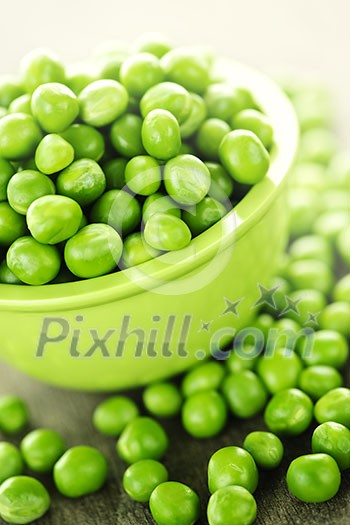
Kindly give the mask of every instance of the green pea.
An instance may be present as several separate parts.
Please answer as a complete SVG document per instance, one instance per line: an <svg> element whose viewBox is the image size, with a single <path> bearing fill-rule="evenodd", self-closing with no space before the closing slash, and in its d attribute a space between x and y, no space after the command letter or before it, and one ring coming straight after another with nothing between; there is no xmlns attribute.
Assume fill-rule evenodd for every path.
<svg viewBox="0 0 350 525"><path fill-rule="evenodd" d="M243 487L251 493L254 493L258 484L258 471L254 460L250 453L242 448L235 446L229 446L217 450L211 457L208 464L208 485L210 493L214 493L218 490L227 486L236 485Z"/></svg>
<svg viewBox="0 0 350 525"><path fill-rule="evenodd" d="M22 441L20 447L23 458L28 468L34 472L39 473L46 473L51 471L56 463L66 450L65 444L60 434L50 429L37 429L26 435Z"/></svg>
<svg viewBox="0 0 350 525"><path fill-rule="evenodd" d="M319 196L319 192L311 189L299 188L291 188L288 194L287 199L289 210L289 217L290 215L289 226L291 237L296 237L309 234L313 227L314 223L321 211L321 205Z"/></svg>
<svg viewBox="0 0 350 525"><path fill-rule="evenodd" d="M330 366L320 365L316 365L305 368L301 373L299 379L299 387L314 400L317 400L329 391L342 386L343 380L341 375L338 370Z"/></svg>
<svg viewBox="0 0 350 525"><path fill-rule="evenodd" d="M40 129L32 116L21 113L14 113L6 116L0 119L0 156L9 160L20 160L25 159L33 155L42 137L42 134Z"/></svg>
<svg viewBox="0 0 350 525"><path fill-rule="evenodd" d="M328 166L327 173L327 180L328 184L332 189L336 188L341 189L347 188L350 182L350 159L349 152L346 150L339 152L333 156Z"/></svg>
<svg viewBox="0 0 350 525"><path fill-rule="evenodd" d="M11 163L4 159L0 159L0 202L6 200L7 198L7 190L8 184L15 172L15 170Z"/></svg>
<svg viewBox="0 0 350 525"><path fill-rule="evenodd" d="M325 307L325 309L321 312L319 320L321 328L328 331L334 331L338 332L344 336L344 337L348 337L350 334L350 304L346 302L334 302Z"/></svg>
<svg viewBox="0 0 350 525"><path fill-rule="evenodd" d="M226 377L222 386L222 390L229 407L234 415L243 419L251 418L260 413L267 403L268 395L267 391L259 377L255 373L250 370L245 370L232 374Z"/></svg>
<svg viewBox="0 0 350 525"><path fill-rule="evenodd" d="M0 487L0 517L8 523L19 524L28 524L42 517L48 510L50 506L50 497L46 489L41 482L31 477L25 476L15 476L5 481Z"/></svg>
<svg viewBox="0 0 350 525"><path fill-rule="evenodd" d="M10 106L11 102L23 94L23 89L20 83L16 78L9 75L2 75L0 78L0 106L7 108Z"/></svg>
<svg viewBox="0 0 350 525"><path fill-rule="evenodd" d="M325 365L340 369L345 365L349 355L349 349L345 338L341 334L331 330L320 330L306 338L300 349L301 356L303 360L308 366L317 365ZM309 345L309 337L311 338L311 345Z"/></svg>
<svg viewBox="0 0 350 525"><path fill-rule="evenodd" d="M310 426L313 416L313 405L311 399L303 392L295 388L291 388L277 392L269 402L266 408L264 416L265 423L269 430L279 435L294 436L301 434Z"/></svg>
<svg viewBox="0 0 350 525"><path fill-rule="evenodd" d="M35 200L29 207L27 214L27 219L28 227L34 239L43 244L57 244L70 238L78 232L82 218L82 211L78 203L72 199L61 195L46 195Z"/></svg>
<svg viewBox="0 0 350 525"><path fill-rule="evenodd" d="M5 259L0 265L0 283L13 285L19 285L23 284L13 273L8 267Z"/></svg>
<svg viewBox="0 0 350 525"><path fill-rule="evenodd" d="M184 220L190 228L192 233L194 236L198 235L209 228L227 214L227 210L222 203L210 197L205 197L202 201L195 206L184 211L183 216Z"/></svg>
<svg viewBox="0 0 350 525"><path fill-rule="evenodd" d="M345 302L350 303L350 273L342 277L335 285L333 293L333 297L335 301Z"/></svg>
<svg viewBox="0 0 350 525"><path fill-rule="evenodd" d="M350 430L343 425L333 422L325 422L316 428L312 436L312 449L313 453L323 453L333 457L337 463L340 470L345 470L350 468Z"/></svg>
<svg viewBox="0 0 350 525"><path fill-rule="evenodd" d="M68 69L67 74L66 85L78 96L84 88L86 88L90 84L96 80L97 80L97 76L95 72L84 66L78 65Z"/></svg>
<svg viewBox="0 0 350 525"><path fill-rule="evenodd" d="M38 171L32 170L24 170L13 175L8 184L7 189L7 196L10 206L18 213L22 215L26 215L29 208L33 201L46 195L54 195L56 190L53 181L48 177Z"/></svg>
<svg viewBox="0 0 350 525"><path fill-rule="evenodd" d="M127 268L135 266L152 259L158 256L161 252L155 249L148 245L140 232L136 232L127 236L124 240L123 252L121 261L120 266L123 268Z"/></svg>
<svg viewBox="0 0 350 525"><path fill-rule="evenodd" d="M90 278L104 275L115 269L121 257L123 246L122 241L118 233L110 226L106 224L89 224L78 231L74 236L70 238L66 244L64 252L64 256L67 267L73 274L81 278Z"/></svg>
<svg viewBox="0 0 350 525"><path fill-rule="evenodd" d="M112 126L110 132L110 138L113 146L119 154L129 158L139 155L145 154L145 150L142 141L141 133L142 127L142 120L140 116L131 113L127 113L119 118Z"/></svg>
<svg viewBox="0 0 350 525"><path fill-rule="evenodd" d="M254 321L252 323L252 327L255 328L260 331L263 335L264 339L266 342L269 336L270 332L270 330L274 327L275 323L275 321L271 314L261 313L263 314L258 315Z"/></svg>
<svg viewBox="0 0 350 525"><path fill-rule="evenodd" d="M329 391L318 400L315 406L314 415L318 423L322 423L332 421L343 425L350 428L350 388L340 387Z"/></svg>
<svg viewBox="0 0 350 525"><path fill-rule="evenodd" d="M255 350L253 346L248 347L240 348L238 352L235 348L235 350L231 352L225 362L225 363L230 374L236 374L242 372L246 370L254 370L258 357L255 353Z"/></svg>
<svg viewBox="0 0 350 525"><path fill-rule="evenodd" d="M258 137L253 132L242 130L234 130L224 136L219 148L219 156L222 163L234 180L240 183L253 185L260 181L266 174L269 168L269 154Z"/></svg>
<svg viewBox="0 0 350 525"><path fill-rule="evenodd" d="M313 230L315 234L324 236L328 241L335 242L338 236L349 224L349 210L336 210L332 211L323 213L318 217L313 226Z"/></svg>
<svg viewBox="0 0 350 525"><path fill-rule="evenodd" d="M198 495L190 487L178 482L164 482L157 486L150 496L150 508L152 516L157 525L194 525L200 517L200 501Z"/></svg>
<svg viewBox="0 0 350 525"><path fill-rule="evenodd" d="M147 90L156 84L158 84L163 81L164 77L163 71L160 65L159 59L152 54L144 52L130 56L122 63L120 71L120 81L131 95L137 97L142 97Z"/></svg>
<svg viewBox="0 0 350 525"><path fill-rule="evenodd" d="M254 497L245 488L238 486L228 486L218 490L210 497L207 510L208 521L209 525L252 525L255 520L257 512L257 507Z"/></svg>
<svg viewBox="0 0 350 525"><path fill-rule="evenodd" d="M170 197L177 202L186 206L197 204L204 199L209 190L211 182L210 172L203 162L198 158L192 155L179 155L166 163L164 171L164 182L166 190Z"/></svg>
<svg viewBox="0 0 350 525"><path fill-rule="evenodd" d="M174 384L167 382L162 382L149 385L143 392L143 402L148 412L154 416L161 418L172 417L178 414L181 408L182 402L182 397L178 389Z"/></svg>
<svg viewBox="0 0 350 525"><path fill-rule="evenodd" d="M41 172L45 174L50 175L62 170L71 164L74 159L74 149L69 143L57 134L50 134L45 136L39 144L35 154L35 161L36 165Z"/></svg>
<svg viewBox="0 0 350 525"><path fill-rule="evenodd" d="M349 248L348 248L350 244L350 226L348 223L348 226L339 232L335 241L337 250L341 258L343 259L344 263L350 266L350 257Z"/></svg>
<svg viewBox="0 0 350 525"><path fill-rule="evenodd" d="M326 300L324 294L317 290L311 289L305 289L303 290L298 290L290 293L289 296L291 306L285 314L289 318L300 324L301 326L310 322L310 314L318 314L326 305Z"/></svg>
<svg viewBox="0 0 350 525"><path fill-rule="evenodd" d="M329 292L333 284L333 277L332 272L328 265L320 260L312 259L306 259L292 262L289 266L287 273L288 278L291 284L294 289L314 289L326 294Z"/></svg>
<svg viewBox="0 0 350 525"><path fill-rule="evenodd" d="M8 114L8 110L5 108L1 106L0 107L0 119L1 119Z"/></svg>
<svg viewBox="0 0 350 525"><path fill-rule="evenodd" d="M27 405L26 407L25 403L21 399L13 395L7 394L0 396L0 430L7 434L18 434L27 426L29 417Z"/></svg>
<svg viewBox="0 0 350 525"><path fill-rule="evenodd" d="M206 391L194 393L185 400L182 410L182 423L186 431L192 436L200 439L213 437L219 434L223 429L227 420L227 409L226 404L222 396L214 390L206 390Z"/></svg>
<svg viewBox="0 0 350 525"><path fill-rule="evenodd" d="M91 221L98 223L102 222L111 226L117 231L124 236L133 231L140 222L141 220L141 207L137 199L128 193L122 190L110 190L102 195L96 202L92 208L91 213Z"/></svg>
<svg viewBox="0 0 350 525"><path fill-rule="evenodd" d="M23 113L31 115L32 114L31 107L31 95L27 94L24 94L13 100L10 105L8 109L9 113Z"/></svg>
<svg viewBox="0 0 350 525"><path fill-rule="evenodd" d="M102 434L115 437L119 436L129 422L136 418L139 414L139 410L134 401L127 397L118 395L108 398L99 404L94 411L93 416L93 423L96 429Z"/></svg>
<svg viewBox="0 0 350 525"><path fill-rule="evenodd" d="M104 192L106 185L105 175L99 165L94 161L90 159L82 159L75 161L58 175L56 182L57 192L73 199L82 206L86 206L97 200Z"/></svg>
<svg viewBox="0 0 350 525"><path fill-rule="evenodd" d="M325 263L329 266L331 266L333 259L333 255L331 247L327 240L321 236L313 235L307 235L297 239L290 245L289 250L289 254L293 261L297 261L307 259L319 260Z"/></svg>
<svg viewBox="0 0 350 525"><path fill-rule="evenodd" d="M0 245L6 246L10 246L15 240L22 236L26 234L26 225L25 218L12 209L8 202L4 201L5 202L0 202Z"/></svg>
<svg viewBox="0 0 350 525"><path fill-rule="evenodd" d="M162 426L153 419L146 417L137 417L128 423L122 432L117 443L117 452L122 459L128 463L134 463L141 460L148 459L160 460L163 457L168 447L168 438Z"/></svg>
<svg viewBox="0 0 350 525"><path fill-rule="evenodd" d="M39 123L42 129L49 133L58 133L63 131L74 122L79 113L79 104L76 95L65 85L58 83L49 83L39 86L34 92L31 101L31 109L33 115Z"/></svg>
<svg viewBox="0 0 350 525"><path fill-rule="evenodd" d="M185 121L181 123L180 128L181 136L183 139L191 137L198 129L205 119L207 115L207 110L203 98L198 95L194 93L191 93L192 103L192 108L188 116Z"/></svg>
<svg viewBox="0 0 350 525"><path fill-rule="evenodd" d="M141 133L143 145L148 154L158 159L167 160L172 158L178 155L181 145L181 140L179 124L174 116L168 111L160 109L156 109L148 113L143 122Z"/></svg>
<svg viewBox="0 0 350 525"><path fill-rule="evenodd" d="M165 73L166 80L177 83L183 86L187 89L200 95L204 93L210 82L210 74L208 70L208 64L206 59L199 53L189 48L178 48L170 51L163 56L161 60L161 65Z"/></svg>
<svg viewBox="0 0 350 525"><path fill-rule="evenodd" d="M82 120L87 124L97 127L101 127L110 124L123 114L126 110L128 105L128 94L125 88L116 80L103 79L94 81L81 91L79 95L80 112Z"/></svg>
<svg viewBox="0 0 350 525"><path fill-rule="evenodd" d="M301 359L299 358L297 354L285 348L276 348L272 354L265 354L264 356L260 357L257 363L257 372L270 393L274 394L288 388L296 387L303 367Z"/></svg>
<svg viewBox="0 0 350 525"><path fill-rule="evenodd" d="M342 189L329 189L324 192L322 202L324 212L339 210L348 210L349 206L348 196L344 192Z"/></svg>
<svg viewBox="0 0 350 525"><path fill-rule="evenodd" d="M335 496L339 489L341 480L339 469L335 460L330 456L326 454L309 454L296 458L290 465L287 472L287 482L288 488L292 495L304 502L311 503L318 503L326 501Z"/></svg>
<svg viewBox="0 0 350 525"><path fill-rule="evenodd" d="M305 86L293 95L292 102L297 115L300 126L303 131L317 127L330 127L332 118L331 117L332 112L329 94L323 87L315 86Z"/></svg>
<svg viewBox="0 0 350 525"><path fill-rule="evenodd" d="M293 169L290 182L292 188L298 188L309 189L317 191L320 197L322 198L322 193L326 188L326 168L322 165L316 163L310 162L299 162Z"/></svg>
<svg viewBox="0 0 350 525"><path fill-rule="evenodd" d="M8 442L0 441L0 486L6 480L14 476L22 475L24 468L24 466L21 454L18 448L14 445Z"/></svg>
<svg viewBox="0 0 350 525"><path fill-rule="evenodd" d="M75 160L84 159L90 159L95 161L99 161L103 155L105 150L105 143L103 135L93 127L82 124L74 124L61 133L62 138L70 144L74 149L74 156Z"/></svg>
<svg viewBox="0 0 350 525"><path fill-rule="evenodd" d="M282 442L276 435L270 432L260 431L254 431L247 435L244 441L243 446L252 456L255 462L259 468L268 469L274 469L278 467L283 459L284 449Z"/></svg>
<svg viewBox="0 0 350 525"><path fill-rule="evenodd" d="M122 189L125 185L125 168L128 160L123 158L115 158L103 164L103 170L105 175L106 181L106 190L115 189Z"/></svg>
<svg viewBox="0 0 350 525"><path fill-rule="evenodd" d="M37 241L33 238L28 236L24 236L16 240L10 247L7 253L7 264L9 268L15 275L18 279L27 284L36 286L45 284L53 280L59 273L61 263L60 254L56 247L42 244Z"/></svg>
<svg viewBox="0 0 350 525"><path fill-rule="evenodd" d="M59 492L65 496L71 498L78 498L98 491L105 484L108 473L108 467L106 459L97 449L87 446L76 446L66 451L54 466L53 476L56 487Z"/></svg>
<svg viewBox="0 0 350 525"><path fill-rule="evenodd" d="M244 110L257 107L250 92L243 88L230 86L228 83L214 83L209 86L204 96L205 103L208 109L208 116L212 118L218 118L229 122L234 115Z"/></svg>
<svg viewBox="0 0 350 525"><path fill-rule="evenodd" d="M143 34L134 42L133 47L137 52L145 52L150 53L160 58L171 49L171 45L168 40L164 35L160 33L156 33L152 32Z"/></svg>
<svg viewBox="0 0 350 525"><path fill-rule="evenodd" d="M326 166L337 151L337 146L333 132L324 128L315 128L304 132L301 138L299 150L299 157L302 162L315 162Z"/></svg>
<svg viewBox="0 0 350 525"><path fill-rule="evenodd" d="M145 226L144 235L145 240L152 248L163 251L179 250L187 246L191 240L191 233L185 222L181 219L168 213L156 213L149 218Z"/></svg>
<svg viewBox="0 0 350 525"><path fill-rule="evenodd" d="M136 156L127 163L125 170L125 181L130 190L135 193L141 195L146 196L156 192L160 187L162 176L159 162L155 159L149 156Z"/></svg>
<svg viewBox="0 0 350 525"><path fill-rule="evenodd" d="M211 184L208 192L211 197L221 202L226 203L232 194L234 186L232 179L228 174L224 168L218 163L210 162L204 162L210 172L211 178Z"/></svg>
<svg viewBox="0 0 350 525"><path fill-rule="evenodd" d="M275 322L271 331L269 334L267 342L267 352L270 356L270 352L283 353L283 348L287 358L291 357L291 363L293 363L293 357L288 350L295 350L300 337L304 335L300 325L294 320L286 318L281 318ZM292 375L296 375L295 359L294 364ZM286 362L288 364L288 358Z"/></svg>
<svg viewBox="0 0 350 525"><path fill-rule="evenodd" d="M239 129L248 130L252 132L260 139L263 144L267 149L271 147L273 142L273 128L269 119L269 118L259 111L252 109L246 109L234 115L231 121L232 127L235 129Z"/></svg>
<svg viewBox="0 0 350 525"><path fill-rule="evenodd" d="M193 99L190 93L185 88L178 84L171 82L162 82L152 87L145 93L140 102L140 108L143 119L152 111L156 109L161 109L171 112L180 124L184 124L189 117L190 117L193 105Z"/></svg>
<svg viewBox="0 0 350 525"><path fill-rule="evenodd" d="M175 216L176 217L181 218L181 210L178 206L169 196L159 193L155 193L147 197L143 205L142 212L142 217L145 224L150 217L156 213L167 213Z"/></svg>
<svg viewBox="0 0 350 525"><path fill-rule="evenodd" d="M231 130L230 126L225 121L215 118L211 118L204 121L199 128L196 137L196 146L204 159L216 161L219 159L219 147L223 139Z"/></svg>
<svg viewBox="0 0 350 525"><path fill-rule="evenodd" d="M66 79L65 71L63 66L57 57L49 50L39 48L30 52L24 56L21 62L21 74L23 83L26 90L29 94L33 93L37 87L43 84L55 82L64 84Z"/></svg>
<svg viewBox="0 0 350 525"><path fill-rule="evenodd" d="M125 491L133 500L144 503L149 501L152 493L160 484L168 481L168 471L162 464L157 461L150 459L146 459L134 463L128 467L123 476L123 486Z"/></svg>
<svg viewBox="0 0 350 525"><path fill-rule="evenodd" d="M219 390L225 375L225 369L219 362L213 361L209 361L195 367L186 374L181 385L183 396L188 397L196 393L211 390Z"/></svg>

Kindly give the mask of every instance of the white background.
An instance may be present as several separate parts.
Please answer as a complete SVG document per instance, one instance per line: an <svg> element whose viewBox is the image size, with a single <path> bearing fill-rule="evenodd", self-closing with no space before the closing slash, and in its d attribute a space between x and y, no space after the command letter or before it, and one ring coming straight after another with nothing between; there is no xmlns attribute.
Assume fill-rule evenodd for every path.
<svg viewBox="0 0 350 525"><path fill-rule="evenodd" d="M350 148L350 29L350 0L136 0L1 0L0 50L0 73L15 71L21 56L33 47L42 46L51 47L65 59L73 61L88 55L95 45L105 39L123 39L130 41L144 31L160 31L169 35L170 39L179 44L199 43L210 46L217 52L256 66L265 71L288 70L314 76L329 85L335 95L342 140Z"/></svg>

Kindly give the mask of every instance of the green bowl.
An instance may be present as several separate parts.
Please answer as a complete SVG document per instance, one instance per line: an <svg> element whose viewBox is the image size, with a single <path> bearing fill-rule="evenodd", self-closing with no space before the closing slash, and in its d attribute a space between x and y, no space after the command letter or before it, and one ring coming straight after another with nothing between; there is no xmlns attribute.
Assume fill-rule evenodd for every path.
<svg viewBox="0 0 350 525"><path fill-rule="evenodd" d="M163 255L156 259L121 272L85 281L34 287L0 284L0 357L28 374L46 382L63 387L95 391L106 391L138 386L182 372L233 339L235 333L247 324L256 312L254 305L259 296L258 283L267 284L275 271L286 242L288 215L285 198L286 180L297 150L298 126L290 103L274 83L260 74L232 61L222 60L217 63L217 77L251 89L258 103L271 119L275 133L275 142L270 169L265 179L252 188L236 207L219 222L193 240L187 248Z"/></svg>

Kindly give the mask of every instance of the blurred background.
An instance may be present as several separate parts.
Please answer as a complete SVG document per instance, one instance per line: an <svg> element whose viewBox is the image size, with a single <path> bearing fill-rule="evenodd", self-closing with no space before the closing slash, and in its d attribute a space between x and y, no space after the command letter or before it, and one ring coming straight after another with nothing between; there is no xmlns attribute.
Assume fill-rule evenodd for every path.
<svg viewBox="0 0 350 525"><path fill-rule="evenodd" d="M335 111L338 117L337 128L344 146L350 147L350 104L349 100L350 66L349 54L350 46L349 22L350 18L350 4L348 0L217 0L209 2L202 0L178 0L171 2L160 0L127 0L122 2L117 0L10 0L2 12L0 73L14 72L22 55L30 49L40 46L50 47L67 61L76 61L88 56L94 47L106 39L121 39L129 42L145 31L165 32L175 44L205 44L218 53L240 60L269 73L289 72L297 75L301 74L325 84L334 95Z"/></svg>

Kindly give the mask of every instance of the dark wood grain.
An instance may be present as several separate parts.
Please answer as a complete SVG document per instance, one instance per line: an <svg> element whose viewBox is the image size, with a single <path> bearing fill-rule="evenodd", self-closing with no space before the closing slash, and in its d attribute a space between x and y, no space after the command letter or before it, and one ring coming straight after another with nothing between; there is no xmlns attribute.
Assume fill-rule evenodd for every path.
<svg viewBox="0 0 350 525"><path fill-rule="evenodd" d="M23 397L30 407L32 428L45 426L55 429L63 434L68 446L83 444L95 446L101 450L109 460L110 466L109 481L104 489L97 494L77 500L66 499L57 493L49 476L41 478L48 487L52 496L52 506L50 512L36 523L43 525L149 525L154 523L147 507L131 501L123 491L121 482L125 464L117 457L114 440L99 435L92 426L91 417L94 408L105 396L64 391L50 387L27 378L5 365L0 364L0 393L15 393ZM310 450L311 428L307 435L286 441L286 455L281 467L275 471L262 473L256 496L258 507L257 525L319 525L323 523L330 525L350 525L350 471L343 473L343 480L341 488L337 496L325 504L309 505L297 501L288 494L285 481L285 471L290 461L295 457ZM199 525L206 525L205 508L209 496L207 488L206 469L208 460L211 454L220 447L232 444L241 445L246 434L253 430L264 428L261 417L243 422L231 418L223 435L216 439L199 441L190 438L183 430L179 421L166 421L165 426L170 436L170 447L165 459L171 478L189 484L201 495L203 512ZM140 402L140 392L129 393Z"/></svg>

